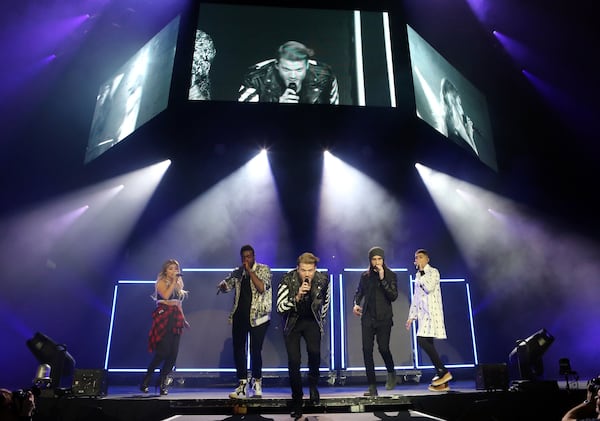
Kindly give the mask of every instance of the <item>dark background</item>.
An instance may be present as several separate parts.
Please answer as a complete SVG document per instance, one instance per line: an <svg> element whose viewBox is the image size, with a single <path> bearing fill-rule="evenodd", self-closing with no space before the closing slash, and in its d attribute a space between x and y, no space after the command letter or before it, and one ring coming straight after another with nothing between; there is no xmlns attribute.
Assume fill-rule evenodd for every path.
<svg viewBox="0 0 600 421"><path fill-rule="evenodd" d="M598 37L590 2L506 1L501 5L480 3L485 22L478 20L467 2L416 0L401 2L344 2L343 7L389 10L393 17L394 52L398 87L398 108L306 107L225 103L186 103L190 63L178 62L170 109L88 166L82 165L98 86L182 9L187 1L128 0L108 6L99 1L26 1L2 3L0 39L3 55L0 70L0 173L2 189L0 216L5 221L60 195L168 158L175 161L124 244L108 261L74 261L66 252L55 268L14 252L20 231L1 224L2 293L0 304L2 356L0 368L2 387L27 387L37 364L23 343L38 330L67 345L81 368L97 368L103 365L114 283L122 278L153 279L161 262L140 262L130 257L139 245L153 241L152 232L180 208L246 162L260 145L269 145L280 201L290 233L288 241L277 246L269 265L290 267L301 252L314 249L321 152L324 146L410 205L405 216L409 226L397 227L379 242L386 248L386 262L391 266L410 267L415 248L426 246L444 277L466 277L472 284L480 362L504 362L515 341L545 326L558 338L546 355L548 377L557 378L558 358L569 357L575 369L589 378L598 374L598 294L597 153L598 87L594 63ZM537 261L561 267L550 276L538 267L525 264L509 278L495 277L484 262L468 262L461 253L414 168L416 161L512 200L552 226L548 240L532 247L543 256ZM470 156L414 116L407 51L402 24L409 24L487 96L498 161L497 173ZM210 252L182 263L189 265L218 267L236 265L242 240L232 236ZM366 253L372 242L366 243L343 255L344 263L332 262L330 250L314 250L325 257L322 265L339 270L345 266L366 265ZM514 60L491 34L492 28L508 33L527 47L527 53ZM54 25L87 10L99 11L88 24L60 37ZM582 241L576 249L567 241L562 252L543 254L546 247L560 248L564 235L553 235L555 230ZM539 90L522 75L523 66L544 79L546 87ZM509 245L515 253L531 253L531 240L524 238ZM490 287L523 278L518 288L503 294ZM53 51L58 56L50 66L38 67L34 64ZM335 2L303 2L304 7L339 7ZM403 322L404 315L396 315L397 324ZM499 253L498 260L513 258Z"/></svg>

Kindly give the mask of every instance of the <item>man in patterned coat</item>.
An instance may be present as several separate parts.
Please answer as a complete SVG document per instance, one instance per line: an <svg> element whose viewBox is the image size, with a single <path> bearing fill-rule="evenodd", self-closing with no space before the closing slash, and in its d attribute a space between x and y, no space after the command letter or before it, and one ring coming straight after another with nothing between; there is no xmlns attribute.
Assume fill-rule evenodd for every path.
<svg viewBox="0 0 600 421"><path fill-rule="evenodd" d="M412 300L406 325L408 331L414 321L418 320L417 337L417 343L430 358L436 370L436 374L429 386L429 390L438 392L449 390L448 382L453 378L441 360L434 344L434 338L441 339L446 339L446 333L440 284L440 274L438 270L430 265L428 251L419 248L415 253L415 259L414 263L417 270Z"/></svg>

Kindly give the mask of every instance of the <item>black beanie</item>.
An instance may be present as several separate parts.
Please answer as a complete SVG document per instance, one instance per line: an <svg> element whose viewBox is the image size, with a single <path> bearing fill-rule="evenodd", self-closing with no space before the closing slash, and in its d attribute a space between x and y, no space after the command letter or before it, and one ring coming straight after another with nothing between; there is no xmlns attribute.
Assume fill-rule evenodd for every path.
<svg viewBox="0 0 600 421"><path fill-rule="evenodd" d="M381 256L385 260L384 251L381 247L375 246L370 249L368 254L369 258L369 262L373 257L374 256Z"/></svg>

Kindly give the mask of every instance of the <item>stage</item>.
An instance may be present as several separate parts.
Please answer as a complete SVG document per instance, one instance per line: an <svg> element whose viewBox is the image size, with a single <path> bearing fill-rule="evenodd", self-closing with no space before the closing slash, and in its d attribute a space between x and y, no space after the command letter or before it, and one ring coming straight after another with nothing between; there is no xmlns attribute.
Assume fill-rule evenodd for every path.
<svg viewBox="0 0 600 421"><path fill-rule="evenodd" d="M378 398L362 397L367 385L355 384L341 386L324 384L319 386L321 397L321 405L311 406L308 401L308 391L305 387L304 415L302 419L325 421L360 421L429 419L451 421L555 420L559 421L566 410L585 399L585 382L580 388L568 390L562 382L543 382L525 387L489 391L476 389L475 381L461 380L450 382L450 392L429 392L426 382L400 384L393 390L387 391L381 383ZM290 420L289 410L290 396L289 388L280 384L271 385L265 380L262 398L251 398L236 400L227 398L235 385L214 387L196 387L192 381L178 381L172 385L167 396L161 396L153 387L148 394L141 393L136 385L116 385L108 387L105 396L80 396L67 392L63 396L39 397L36 420L104 420L125 421L138 420L151 421L174 420L182 421L225 420L269 421Z"/></svg>

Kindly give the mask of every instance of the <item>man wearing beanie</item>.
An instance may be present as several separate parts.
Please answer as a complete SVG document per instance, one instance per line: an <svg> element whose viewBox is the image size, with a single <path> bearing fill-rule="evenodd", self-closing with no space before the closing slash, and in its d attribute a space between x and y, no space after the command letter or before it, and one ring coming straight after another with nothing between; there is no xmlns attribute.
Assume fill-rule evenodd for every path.
<svg viewBox="0 0 600 421"><path fill-rule="evenodd" d="M378 396L373 355L375 338L377 336L378 350L385 363L387 374L386 389L390 390L394 388L397 382L393 359L389 345L393 319L392 302L396 300L398 296L396 274L387 267L384 262L384 250L380 247L372 247L369 251L368 256L370 264L369 269L362 273L359 282L354 299L353 313L361 318L363 356L368 384L368 391L363 395L373 397Z"/></svg>

